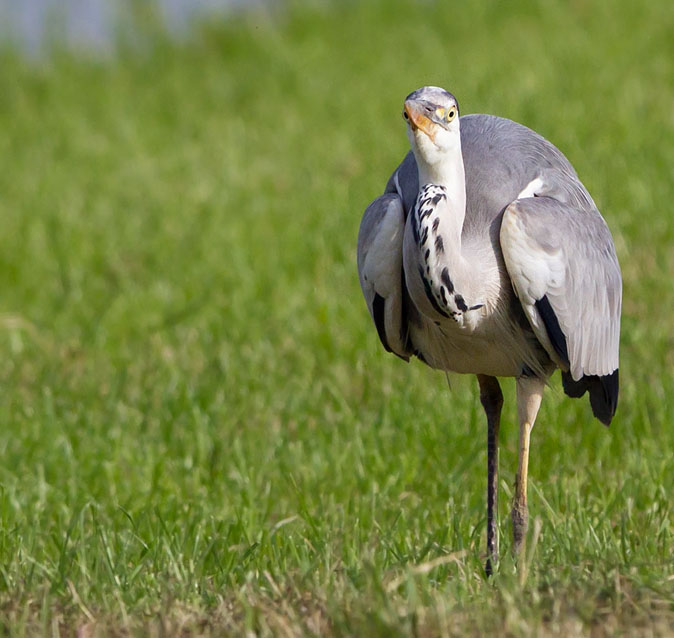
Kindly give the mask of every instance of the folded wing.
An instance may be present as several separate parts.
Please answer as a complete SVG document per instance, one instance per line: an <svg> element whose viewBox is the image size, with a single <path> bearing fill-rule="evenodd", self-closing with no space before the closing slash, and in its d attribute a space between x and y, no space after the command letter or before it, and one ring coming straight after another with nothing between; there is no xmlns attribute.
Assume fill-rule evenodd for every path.
<svg viewBox="0 0 674 638"><path fill-rule="evenodd" d="M604 220L594 206L579 206L547 196L531 196L515 200L505 209L500 234L500 241L506 266L516 293L535 334L552 359L562 368L565 392L572 396L580 396L588 390L595 415L604 423L609 424L617 406L619 336L622 287L620 270L610 232Z"/></svg>
<svg viewBox="0 0 674 638"><path fill-rule="evenodd" d="M407 330L404 318L404 300L402 258L402 247L404 231L404 220L403 203L398 193L385 193L370 204L364 213L359 230L357 256L359 276L362 290L369 310L381 341L387 351L391 352L407 360L412 353L407 341Z"/></svg>

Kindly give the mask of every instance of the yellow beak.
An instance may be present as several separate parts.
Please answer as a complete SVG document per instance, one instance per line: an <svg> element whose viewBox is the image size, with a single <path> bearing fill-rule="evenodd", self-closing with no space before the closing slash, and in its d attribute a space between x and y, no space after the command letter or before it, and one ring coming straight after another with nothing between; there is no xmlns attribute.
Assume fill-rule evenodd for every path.
<svg viewBox="0 0 674 638"><path fill-rule="evenodd" d="M407 100L404 105L404 110L408 117L412 130L420 129L432 140L434 140L435 134L435 124L424 114L420 105L416 102L412 100Z"/></svg>

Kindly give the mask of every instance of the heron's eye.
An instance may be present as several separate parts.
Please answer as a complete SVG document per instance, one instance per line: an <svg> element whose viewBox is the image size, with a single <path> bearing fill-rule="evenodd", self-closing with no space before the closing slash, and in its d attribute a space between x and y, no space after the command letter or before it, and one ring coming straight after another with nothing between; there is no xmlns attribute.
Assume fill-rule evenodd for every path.
<svg viewBox="0 0 674 638"><path fill-rule="evenodd" d="M407 112L404 110L403 109L402 115L403 117L406 121L410 119L409 118Z"/></svg>
<svg viewBox="0 0 674 638"><path fill-rule="evenodd" d="M448 122L453 120L456 115L456 109L452 107L448 110L446 118Z"/></svg>

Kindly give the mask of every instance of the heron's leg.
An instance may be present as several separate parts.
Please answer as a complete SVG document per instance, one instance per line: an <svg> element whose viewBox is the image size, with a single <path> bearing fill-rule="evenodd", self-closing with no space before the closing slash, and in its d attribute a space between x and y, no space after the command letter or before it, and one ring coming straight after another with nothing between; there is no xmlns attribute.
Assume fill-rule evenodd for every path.
<svg viewBox="0 0 674 638"><path fill-rule="evenodd" d="M519 454L518 469L516 477L515 494L512 512L513 532L513 551L516 555L520 552L528 527L527 482L530 436L541 402L545 385L545 380L535 377L522 377L517 380L517 402L519 426Z"/></svg>
<svg viewBox="0 0 674 638"><path fill-rule="evenodd" d="M493 572L492 562L498 561L498 531L496 518L498 495L498 438L503 397L498 381L495 377L483 375L477 375L480 388L480 400L487 416L488 432L488 458L487 462L488 478L487 501L487 559L485 569L487 576L491 576Z"/></svg>

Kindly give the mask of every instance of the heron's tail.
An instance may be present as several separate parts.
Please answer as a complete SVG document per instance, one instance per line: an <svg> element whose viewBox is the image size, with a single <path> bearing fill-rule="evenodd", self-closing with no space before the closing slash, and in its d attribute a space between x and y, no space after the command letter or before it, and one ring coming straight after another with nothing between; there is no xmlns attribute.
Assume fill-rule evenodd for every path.
<svg viewBox="0 0 674 638"><path fill-rule="evenodd" d="M562 372L562 382L565 393L572 398L578 398L584 395L587 390L589 394L590 402L594 416L608 427L616 411L619 389L619 372L617 368L612 374L602 376L594 375L585 375L579 381L574 380L569 372Z"/></svg>

